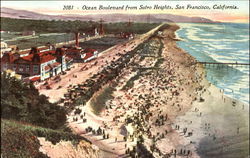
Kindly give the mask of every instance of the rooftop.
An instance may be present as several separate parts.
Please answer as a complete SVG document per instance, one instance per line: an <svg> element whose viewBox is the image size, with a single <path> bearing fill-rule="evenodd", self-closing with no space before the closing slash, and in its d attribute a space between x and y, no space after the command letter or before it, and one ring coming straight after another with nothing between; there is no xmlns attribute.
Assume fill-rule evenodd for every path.
<svg viewBox="0 0 250 158"><path fill-rule="evenodd" d="M39 63L43 63L56 59L56 57L51 54L55 54L55 51L49 51L45 52L37 53L37 54L40 58L40 59ZM30 55L22 57L22 59L29 61L33 61L33 58L35 54L30 54Z"/></svg>

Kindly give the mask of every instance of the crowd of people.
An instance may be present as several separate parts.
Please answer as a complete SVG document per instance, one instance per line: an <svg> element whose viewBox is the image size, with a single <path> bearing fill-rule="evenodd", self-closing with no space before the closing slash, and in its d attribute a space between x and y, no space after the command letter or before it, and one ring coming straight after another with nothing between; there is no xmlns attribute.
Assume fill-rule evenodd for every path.
<svg viewBox="0 0 250 158"><path fill-rule="evenodd" d="M80 100L80 104L84 104L92 97L94 93L101 89L104 85L109 84L114 87L113 98L107 101L102 117L112 117L112 122L103 122L102 127L87 127L85 130L86 133L92 133L92 135L102 135L103 139L114 139L114 142L120 141L124 141L125 145L124 148L125 154L128 154L132 157L145 157L145 153L149 157L176 157L177 155L188 156L192 154L191 148L176 149L173 144L172 148L164 148L164 142L168 142L168 135L178 130L181 130L178 124L174 130L172 127L172 121L177 115L185 111L193 101L198 100L197 95L199 91L203 90L199 83L201 82L202 76L196 73L196 69L195 65L190 66L190 72L183 72L181 68L184 66L179 63L176 63L171 57L166 54L161 54L163 50L162 38L156 37L150 39L133 50L125 54L117 54L121 57L112 62L85 82L76 86L68 92L65 106L71 106ZM109 133L116 127L125 127L125 132L120 132L119 136L114 136ZM191 137L194 133L187 128L182 128L184 135ZM126 86L128 81L132 82L133 86ZM139 75L132 80L134 74ZM133 130L129 129L130 125ZM142 72L147 71L147 73Z"/></svg>

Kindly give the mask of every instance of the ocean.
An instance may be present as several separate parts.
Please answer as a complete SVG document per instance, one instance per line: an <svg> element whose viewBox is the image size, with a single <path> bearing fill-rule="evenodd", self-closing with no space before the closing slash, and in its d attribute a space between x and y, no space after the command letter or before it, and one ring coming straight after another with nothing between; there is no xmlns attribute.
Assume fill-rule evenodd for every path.
<svg viewBox="0 0 250 158"><path fill-rule="evenodd" d="M180 29L176 32L177 38L182 40L177 42L178 46L185 50L199 61L213 62L242 63L249 63L249 24L231 23L204 24L193 23L179 23ZM207 78L210 82L219 88L224 90L225 95L232 97L248 104L249 104L249 66L226 66L222 67L212 66L206 66Z"/></svg>

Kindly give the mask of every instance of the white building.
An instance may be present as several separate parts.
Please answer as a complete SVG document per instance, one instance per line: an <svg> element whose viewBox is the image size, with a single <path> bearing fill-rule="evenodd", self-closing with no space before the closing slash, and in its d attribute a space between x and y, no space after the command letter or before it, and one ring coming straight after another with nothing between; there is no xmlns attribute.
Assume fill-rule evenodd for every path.
<svg viewBox="0 0 250 158"><path fill-rule="evenodd" d="M7 52L11 51L11 48L8 47L7 43L3 42L1 42L1 50L0 54L1 52L0 56L2 59L3 54Z"/></svg>

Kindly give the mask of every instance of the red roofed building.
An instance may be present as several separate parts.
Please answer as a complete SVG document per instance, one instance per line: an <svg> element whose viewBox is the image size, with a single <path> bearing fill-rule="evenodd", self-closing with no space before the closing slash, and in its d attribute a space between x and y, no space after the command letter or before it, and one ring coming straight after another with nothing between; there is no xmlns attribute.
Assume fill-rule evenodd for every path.
<svg viewBox="0 0 250 158"><path fill-rule="evenodd" d="M29 55L22 57L18 56L15 54L6 54L1 60L1 71L3 71L7 69L10 69L23 76L24 77L36 76L40 76L40 80L44 80L55 75L56 75L65 70L69 67L72 62L72 60L68 59L66 63L65 57L64 50L60 48L56 50L40 52L37 48L32 48L29 54Z"/></svg>
<svg viewBox="0 0 250 158"><path fill-rule="evenodd" d="M40 80L40 77L34 76L35 77L31 77L30 80L32 82L36 82Z"/></svg>
<svg viewBox="0 0 250 158"><path fill-rule="evenodd" d="M75 60L76 61L80 61L81 59L81 55L83 54L83 50L79 47L80 48L76 47L70 47L66 49L66 56L71 58Z"/></svg>
<svg viewBox="0 0 250 158"><path fill-rule="evenodd" d="M91 48L87 48L82 51L85 53L94 53L98 51L96 50Z"/></svg>
<svg viewBox="0 0 250 158"><path fill-rule="evenodd" d="M31 50L30 49L26 49L26 50L19 51L14 54L19 54L20 57L28 56L30 54ZM40 47L38 48L39 52L46 52L52 50L50 47L51 46L42 46L44 47Z"/></svg>
<svg viewBox="0 0 250 158"><path fill-rule="evenodd" d="M86 50L85 48L83 52L85 53L82 55L82 60L85 62L89 61L97 57L98 55L98 51L94 49L88 48L86 48Z"/></svg>
<svg viewBox="0 0 250 158"><path fill-rule="evenodd" d="M80 48L76 47L70 47L72 48L67 48L66 51L66 56L73 58L76 61L81 61L86 62L91 60L97 57L98 55L98 51L94 49L88 48L84 49L84 50L79 47Z"/></svg>

